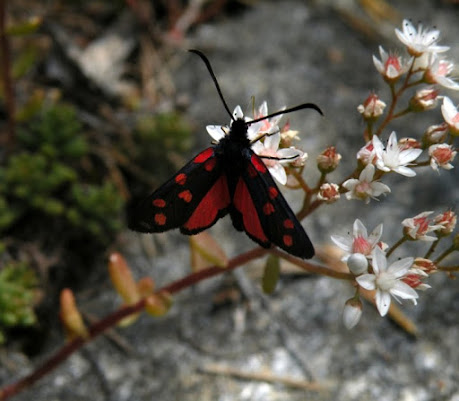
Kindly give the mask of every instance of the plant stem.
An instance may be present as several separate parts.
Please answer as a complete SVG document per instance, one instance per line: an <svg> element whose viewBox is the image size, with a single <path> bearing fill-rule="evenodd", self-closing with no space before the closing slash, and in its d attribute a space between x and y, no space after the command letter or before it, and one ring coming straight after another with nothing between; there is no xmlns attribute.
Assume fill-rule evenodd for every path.
<svg viewBox="0 0 459 401"><path fill-rule="evenodd" d="M311 273L317 274L343 280L354 280L355 278L352 274L340 272L305 261L297 258L279 250L276 248L272 248L269 252L290 262L307 271Z"/></svg>
<svg viewBox="0 0 459 401"><path fill-rule="evenodd" d="M439 261L440 262L451 253L455 250L455 249L454 245L452 245L444 251L440 256L435 259L434 264L438 265Z"/></svg>
<svg viewBox="0 0 459 401"><path fill-rule="evenodd" d="M89 341L100 335L106 330L112 327L126 317L140 312L144 309L145 303L145 298L135 304L121 308L112 313L90 327L88 337L84 339L80 337L74 339L66 344L61 348L38 368L32 373L0 390L0 400L2 401L7 399L29 387L56 368L75 352L81 348ZM159 289L156 293L166 292L170 294L176 293L197 283L213 276L221 274L234 269L252 260L262 256L268 252L268 249L257 247L230 260L227 267L223 268L214 266L189 275Z"/></svg>
<svg viewBox="0 0 459 401"><path fill-rule="evenodd" d="M408 238L405 236L404 236L401 238L390 248L389 249L386 254L386 257L389 257L395 250L398 247L406 241L407 241Z"/></svg>

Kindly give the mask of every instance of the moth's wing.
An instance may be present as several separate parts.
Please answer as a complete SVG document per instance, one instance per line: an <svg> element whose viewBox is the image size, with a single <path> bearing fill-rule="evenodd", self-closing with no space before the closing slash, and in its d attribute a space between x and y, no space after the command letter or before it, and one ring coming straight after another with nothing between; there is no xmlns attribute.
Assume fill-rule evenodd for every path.
<svg viewBox="0 0 459 401"><path fill-rule="evenodd" d="M231 217L234 225L237 229L246 231L248 236L265 248L273 244L293 255L305 259L314 257L314 248L308 236L275 183L263 161L249 149L244 156L246 164L236 184L232 201Z"/></svg>
<svg viewBox="0 0 459 401"><path fill-rule="evenodd" d="M146 233L161 232L179 227L183 234L195 234L213 225L218 219L226 214L230 201L228 187L222 164L213 147L209 147L197 155L169 180L141 202L135 206L128 212L128 226L133 230Z"/></svg>

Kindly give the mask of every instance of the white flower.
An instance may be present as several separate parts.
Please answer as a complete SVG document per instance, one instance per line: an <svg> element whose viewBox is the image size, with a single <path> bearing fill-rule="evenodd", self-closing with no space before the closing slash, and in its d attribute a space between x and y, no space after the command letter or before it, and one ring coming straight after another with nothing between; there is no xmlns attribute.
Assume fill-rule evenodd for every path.
<svg viewBox="0 0 459 401"><path fill-rule="evenodd" d="M351 254L358 253L364 255L368 258L370 258L374 248L378 246L383 230L383 225L379 224L369 235L366 228L360 220L356 219L353 225L353 231L352 235L344 236L336 235L332 235L331 238L333 242L347 253L342 259L342 261L347 262Z"/></svg>
<svg viewBox="0 0 459 401"><path fill-rule="evenodd" d="M430 166L437 172L439 167L448 170L452 169L454 166L449 162L453 161L457 153L457 151L453 149L451 145L445 143L441 144L435 144L430 146L428 151L431 158L430 162Z"/></svg>
<svg viewBox="0 0 459 401"><path fill-rule="evenodd" d="M445 121L449 127L452 135L459 136L459 113L457 109L454 105L450 98L445 96L443 100L443 103L441 107L442 114Z"/></svg>
<svg viewBox="0 0 459 401"><path fill-rule="evenodd" d="M373 138L373 143L376 150L376 166L381 170L386 172L393 171L397 173L408 177L412 177L416 175L415 171L405 166L413 161L422 153L422 149L411 148L402 150L397 141L397 137L395 132L391 132L386 149L382 152L381 140L375 135Z"/></svg>
<svg viewBox="0 0 459 401"><path fill-rule="evenodd" d="M371 93L366 100L362 104L357 107L358 112L362 114L364 118L368 120L372 120L376 119L383 114L386 105L375 93Z"/></svg>
<svg viewBox="0 0 459 401"><path fill-rule="evenodd" d="M378 152L381 153L384 149L384 147L381 141L375 141L373 140L368 142L365 146L360 149L357 154L357 159L361 161L364 165L371 164L375 161Z"/></svg>
<svg viewBox="0 0 459 401"><path fill-rule="evenodd" d="M425 69L424 77L425 81L431 84L435 84L436 83L446 88L453 90L459 90L459 83L448 77L454 69L454 63L443 58L440 58L437 54L433 53L428 55L427 61L427 65Z"/></svg>
<svg viewBox="0 0 459 401"><path fill-rule="evenodd" d="M376 247L373 252L372 264L374 274L363 274L355 279L361 287L367 290L376 290L375 300L377 308L381 316L385 316L389 309L391 301L391 294L398 302L398 297L404 299L411 299L415 305L418 295L415 290L401 280L406 275L413 263L414 258L410 257L399 260L388 266L386 257L384 253L380 248Z"/></svg>
<svg viewBox="0 0 459 401"><path fill-rule="evenodd" d="M273 117L269 119L262 120L262 124L259 130L260 133L267 134L271 134L280 131L278 124L281 119L283 115L282 114ZM256 113L255 112L254 119L261 118L268 115L268 110L267 103L265 100L261 105ZM285 107L282 108L285 109Z"/></svg>
<svg viewBox="0 0 459 401"><path fill-rule="evenodd" d="M359 179L348 179L341 185L348 190L345 195L348 200L355 199L364 200L366 204L370 202L370 198L377 200L377 197L381 195L381 194L390 193L390 188L386 185L377 181L373 181L374 174L375 172L375 168L372 164L368 164L362 171L360 174Z"/></svg>
<svg viewBox="0 0 459 401"><path fill-rule="evenodd" d="M436 107L438 103L438 90L431 88L425 88L417 91L410 101L410 105L413 111L424 111L432 109Z"/></svg>
<svg viewBox="0 0 459 401"><path fill-rule="evenodd" d="M405 60L398 56L385 52L382 46L379 46L379 50L381 58L381 61L373 55L373 61L376 68L381 75L386 79L390 81L395 81L402 75L407 72L411 65L413 59Z"/></svg>
<svg viewBox="0 0 459 401"><path fill-rule="evenodd" d="M430 211L427 211L419 214L412 218L408 218L403 220L401 224L405 227L404 233L410 237L414 240L419 240L423 241L430 242L437 240L437 236L433 236L425 235L428 233L444 227L440 224L429 225L430 221L427 217L434 212Z"/></svg>
<svg viewBox="0 0 459 401"><path fill-rule="evenodd" d="M409 53L413 56L418 57L427 52L432 53L440 53L449 50L449 46L438 46L437 43L440 34L439 30L433 29L431 30L423 28L421 24L418 25L418 29L416 29L410 21L405 19L403 22L403 33L399 29L395 29L395 32L398 38L407 48Z"/></svg>
<svg viewBox="0 0 459 401"><path fill-rule="evenodd" d="M259 156L261 157L271 174L277 181L283 185L287 184L287 175L282 164L290 163L296 161L297 159L306 160L307 154L293 147L280 149L279 146L281 137L280 133L276 133L265 138L263 142L259 141L255 142L252 146L253 151Z"/></svg>

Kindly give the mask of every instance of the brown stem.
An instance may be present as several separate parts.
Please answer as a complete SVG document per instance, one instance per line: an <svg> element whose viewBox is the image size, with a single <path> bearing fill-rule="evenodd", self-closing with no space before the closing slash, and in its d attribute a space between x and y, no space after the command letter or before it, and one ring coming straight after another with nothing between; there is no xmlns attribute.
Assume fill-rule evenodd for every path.
<svg viewBox="0 0 459 401"><path fill-rule="evenodd" d="M344 280L353 280L355 279L354 275L348 273L340 272L305 261L297 258L279 250L276 248L272 248L269 252L284 259L311 273L313 273Z"/></svg>
<svg viewBox="0 0 459 401"><path fill-rule="evenodd" d="M160 292L166 292L172 294L180 291L208 278L215 276L234 269L252 260L260 257L267 253L270 250L259 247L257 247L230 260L226 268L215 266L210 267L189 275L170 284L157 291Z"/></svg>
<svg viewBox="0 0 459 401"><path fill-rule="evenodd" d="M438 257L434 260L434 264L438 265L439 261L440 262L451 253L456 250L454 244L448 248Z"/></svg>
<svg viewBox="0 0 459 401"><path fill-rule="evenodd" d="M15 105L13 85L11 75L11 65L9 43L8 37L6 31L6 6L7 0L0 0L0 35L1 67L1 76L3 87L5 100L5 104L8 116L7 117L7 135L3 140L8 149L14 145L15 133Z"/></svg>
<svg viewBox="0 0 459 401"><path fill-rule="evenodd" d="M0 390L0 400L2 401L7 399L27 388L49 373L62 363L72 354L83 346L87 342L95 338L127 316L141 312L144 308L146 299L142 299L136 304L124 307L119 309L93 325L89 329L89 336L85 339L81 338L76 338L63 346L41 366L29 375L7 386ZM268 252L268 249L257 247L230 260L227 267L223 268L214 266L189 275L159 289L156 293L166 292L170 294L176 293L210 277L232 270L252 260L262 256Z"/></svg>
<svg viewBox="0 0 459 401"><path fill-rule="evenodd" d="M389 257L395 250L397 248L401 245L406 241L408 240L408 237L406 236L404 236L398 240L393 246L389 248L386 254L386 257Z"/></svg>
<svg viewBox="0 0 459 401"><path fill-rule="evenodd" d="M438 266L438 270L442 271L449 272L459 271L459 265L455 265L457 266Z"/></svg>
<svg viewBox="0 0 459 401"><path fill-rule="evenodd" d="M144 299L133 305L124 307L119 309L110 315L99 321L89 328L89 334L87 338L78 337L67 343L37 369L32 373L0 390L0 400L5 400L9 398L30 386L50 372L67 359L72 354L83 346L85 343L99 335L109 328L113 326L127 316L140 312L145 307L145 299Z"/></svg>

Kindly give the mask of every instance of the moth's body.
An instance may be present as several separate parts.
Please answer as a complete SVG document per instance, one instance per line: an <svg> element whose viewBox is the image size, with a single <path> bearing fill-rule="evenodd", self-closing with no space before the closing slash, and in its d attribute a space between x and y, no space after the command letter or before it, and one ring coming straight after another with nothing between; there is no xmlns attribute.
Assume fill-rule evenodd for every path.
<svg viewBox="0 0 459 401"><path fill-rule="evenodd" d="M240 177L248 159L249 160L252 152L250 148L250 141L247 135L247 127L244 120L238 119L232 123L229 133L222 138L214 147L217 157L221 158L228 184L230 192L233 196L237 180L237 178Z"/></svg>

